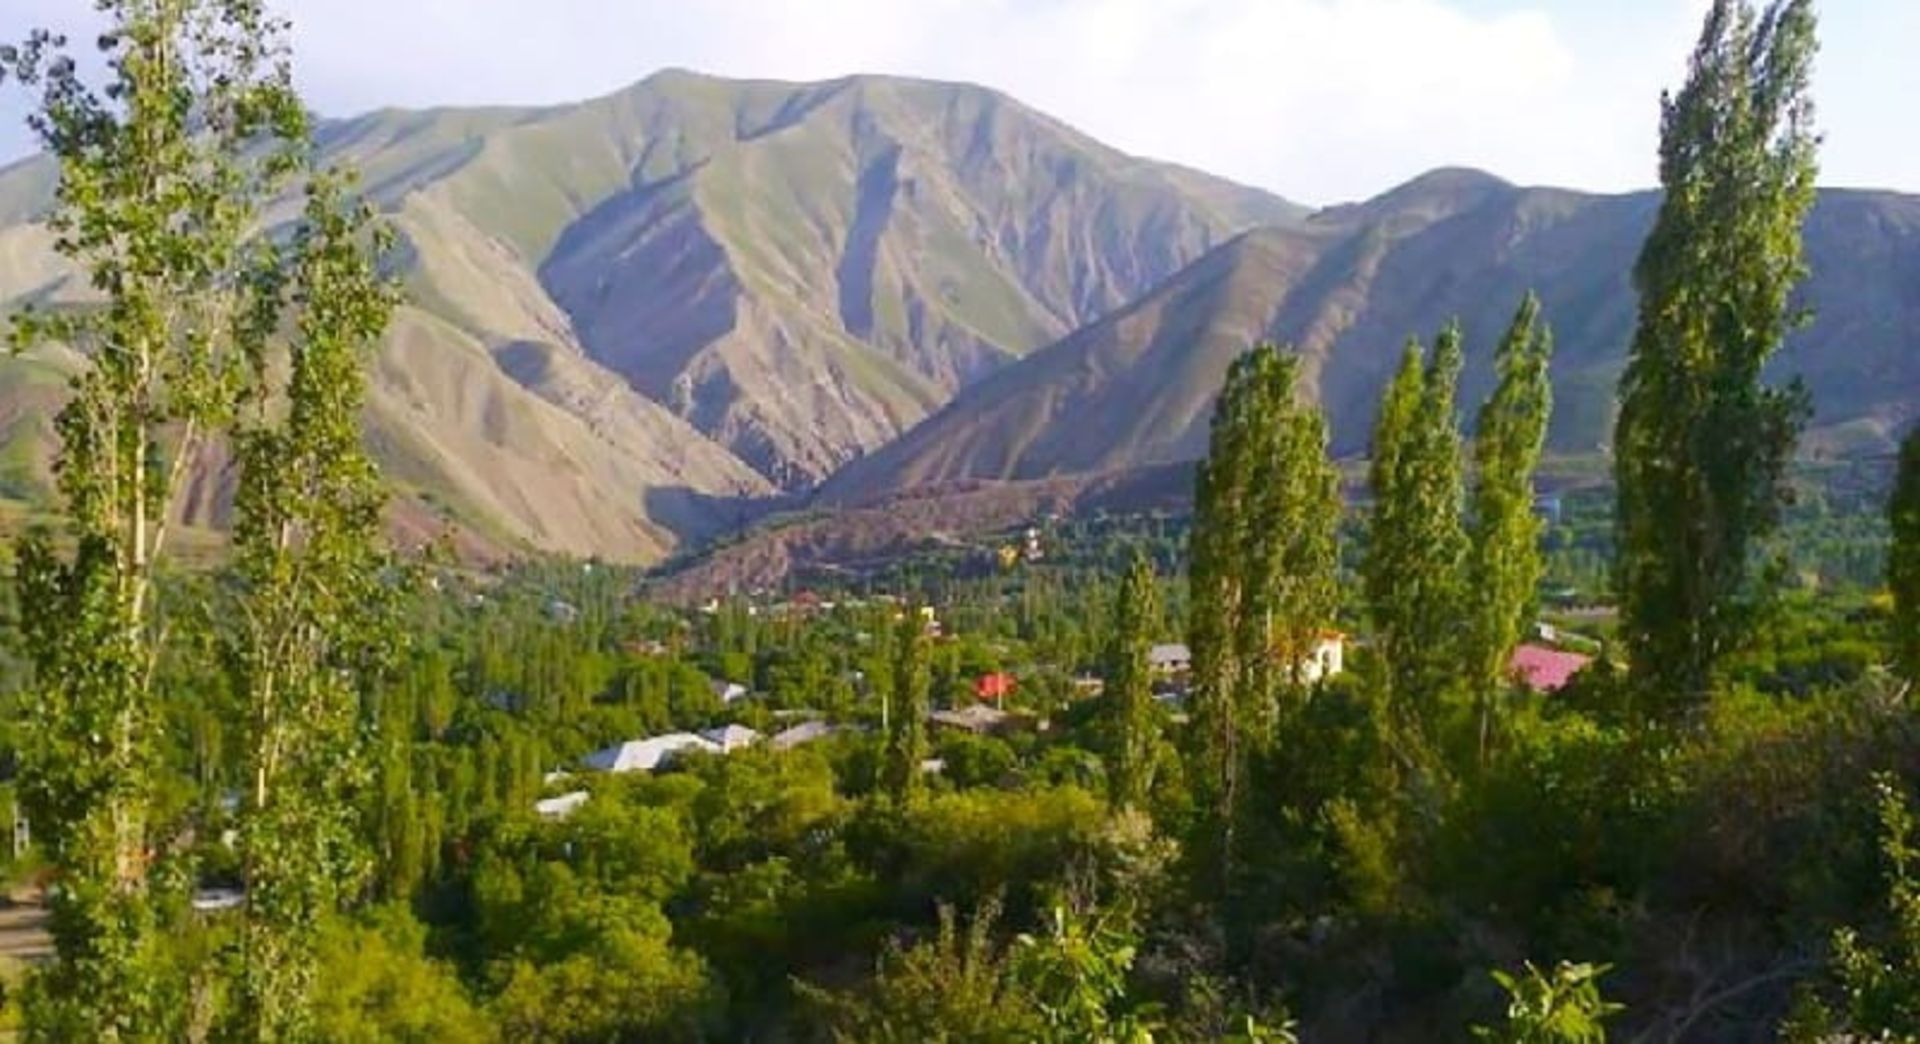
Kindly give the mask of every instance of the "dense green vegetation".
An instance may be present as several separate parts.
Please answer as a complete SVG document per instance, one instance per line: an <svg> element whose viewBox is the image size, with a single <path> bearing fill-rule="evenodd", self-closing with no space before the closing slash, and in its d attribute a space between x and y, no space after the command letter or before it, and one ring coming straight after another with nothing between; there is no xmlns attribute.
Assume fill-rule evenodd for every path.
<svg viewBox="0 0 1920 1044"><path fill-rule="evenodd" d="M1920 450L1904 453L1890 499L1848 466L1819 468L1787 496L1793 398L1758 383L1797 264L1808 4L1717 3L1665 128L1671 199L1641 269L1642 289L1671 301L1643 326L1628 398L1660 392L1623 431L1619 483L1533 497L1549 417L1547 320L1528 298L1499 343L1499 375L1468 444L1458 383L1469 331L1450 325L1384 388L1363 505L1346 508L1323 414L1298 396L1299 358L1264 344L1235 364L1214 418L1192 518L1046 520L1031 554L914 562L865 581L674 608L648 601L644 576L596 562L541 560L478 574L432 553L401 561L380 550L380 486L359 442L363 349L394 304L373 266L383 239L334 174L304 168L304 126L269 25L251 4L113 3L118 110L85 93L48 39L0 58L46 93L46 135L67 169L60 220L106 296L101 310L26 317L17 332L87 344L96 356L62 422L64 522L20 541L0 590L0 679L8 780L34 832L11 866L18 888L44 887L56 953L5 996L30 1039L306 1041L1140 1041L1753 1039L1913 1041L1920 1030L1920 844L1911 807L1920 772L1920 722L1912 707ZM194 440L226 438L239 464L233 557L211 572L176 569L163 535ZM1557 692L1541 693L1507 668L1542 607L1594 661ZM250 236L266 202L299 181L309 204L285 236ZM1756 267L1721 300L1695 267L1731 251ZM671 738L678 756L625 766L642 737ZM1337 630L1359 635L1338 672L1319 650ZM1626 592L1624 625L1593 609L1616 582ZM1185 636L1192 666L1155 660L1153 646Z"/></svg>

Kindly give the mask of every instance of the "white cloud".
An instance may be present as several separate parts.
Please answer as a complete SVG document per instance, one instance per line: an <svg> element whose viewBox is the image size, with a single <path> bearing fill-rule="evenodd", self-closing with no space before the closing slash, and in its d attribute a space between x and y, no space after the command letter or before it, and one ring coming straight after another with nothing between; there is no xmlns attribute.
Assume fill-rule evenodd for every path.
<svg viewBox="0 0 1920 1044"><path fill-rule="evenodd" d="M300 73L312 100L327 112L348 113L380 105L558 102L607 92L667 65L737 76L814 80L857 72L885 72L981 82L1001 89L1124 149L1190 164L1316 203L1361 197L1441 164L1472 164L1520 181L1613 190L1651 183L1658 91L1677 78L1704 0L1610 0L1605 6L1567 0L808 0L281 0L295 20ZM25 23L73 10L72 0L12 0L26 5ZM1888 168L1886 154L1856 140L1862 171ZM1849 110L1847 127L1872 120Z"/></svg>

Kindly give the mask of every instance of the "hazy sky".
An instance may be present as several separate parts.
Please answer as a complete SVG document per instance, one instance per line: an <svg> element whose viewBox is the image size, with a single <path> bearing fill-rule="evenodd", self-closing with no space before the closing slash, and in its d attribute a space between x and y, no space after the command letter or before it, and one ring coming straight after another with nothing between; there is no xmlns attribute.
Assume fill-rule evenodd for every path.
<svg viewBox="0 0 1920 1044"><path fill-rule="evenodd" d="M332 116L388 105L559 102L605 93L667 66L738 76L811 79L872 71L974 81L997 87L1122 149L1197 166L1315 204L1365 197L1439 164L1477 165L1517 181L1613 191L1652 183L1658 92L1677 81L1706 0L278 0L294 21L298 74L312 105ZM1920 190L1920 136L1911 107L1920 96L1920 65L1909 53L1920 36L1920 0L1825 0L1817 82L1825 183ZM30 25L70 24L88 0L4 0L0 37L17 36ZM0 159L26 152L19 97L0 87Z"/></svg>

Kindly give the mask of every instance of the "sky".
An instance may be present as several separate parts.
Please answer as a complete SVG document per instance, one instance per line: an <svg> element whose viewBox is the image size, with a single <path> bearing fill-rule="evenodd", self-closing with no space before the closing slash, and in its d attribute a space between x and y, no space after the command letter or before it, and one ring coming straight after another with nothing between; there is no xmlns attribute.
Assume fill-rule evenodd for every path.
<svg viewBox="0 0 1920 1044"><path fill-rule="evenodd" d="M1123 150L1190 165L1316 205L1368 197L1436 166L1475 166L1517 181L1609 192L1653 184L1659 94L1677 83L1708 0L271 0L293 20L297 77L311 106L341 117L381 106L557 103L608 93L666 67L724 75L806 80L860 73L889 73L975 82L998 88ZM1920 191L1920 142L1910 106L1920 95L1920 66L1908 53L1920 34L1920 0L1824 0L1815 94L1823 134L1823 184ZM88 0L4 0L0 37L20 36L31 25L73 26ZM0 86L0 162L30 151L19 92Z"/></svg>

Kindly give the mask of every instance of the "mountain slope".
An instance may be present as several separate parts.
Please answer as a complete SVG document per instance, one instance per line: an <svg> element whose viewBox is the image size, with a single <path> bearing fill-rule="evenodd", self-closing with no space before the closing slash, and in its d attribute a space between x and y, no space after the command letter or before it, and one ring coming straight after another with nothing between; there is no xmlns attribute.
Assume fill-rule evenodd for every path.
<svg viewBox="0 0 1920 1044"><path fill-rule="evenodd" d="M1116 307L1246 227L1298 220L1301 210L1273 197L1188 171L1126 157L998 94L974 87L867 76L815 85L731 84L678 73L658 76L602 105L645 113L643 139L674 127L671 154L637 164L634 180L565 229L539 266L543 283L576 322L587 351L772 476L789 482L814 479L895 436L973 380Z"/></svg>
<svg viewBox="0 0 1920 1044"><path fill-rule="evenodd" d="M1257 231L1221 248L1126 307L972 387L892 446L843 470L825 489L831 499L858 499L893 490L967 479L1035 478L1187 460L1203 454L1212 401L1234 355L1262 338L1296 345L1305 357L1308 390L1329 409L1336 453L1363 453L1380 389L1409 333L1429 337L1448 317L1461 316L1469 334L1468 402L1491 385L1491 348L1524 290L1537 289L1556 332L1554 449L1592 452L1609 438L1612 394L1635 318L1630 269L1657 207L1656 195L1595 196L1550 189L1521 189L1474 171L1439 171L1365 204L1326 210L1297 228ZM1881 445L1920 405L1920 196L1827 190L1806 228L1812 275L1802 294L1817 318L1792 338L1773 371L1805 376L1817 399L1815 446Z"/></svg>
<svg viewBox="0 0 1920 1044"><path fill-rule="evenodd" d="M1301 219L1303 210L1267 194L1182 168L1127 157L1005 97L977 87L873 77L809 84L725 80L671 71L604 98L562 107L381 111L320 126L322 160L350 162L401 235L399 266L411 298L375 368L368 429L390 470L422 501L508 544L648 560L735 522L738 501L821 478L846 459L880 447L973 381L1133 297L1245 228ZM41 158L0 170L0 313L23 302L84 301L84 287L54 258L43 226L55 170ZM47 369L0 368L0 420L22 435L5 443L19 486L45 485Z"/></svg>

